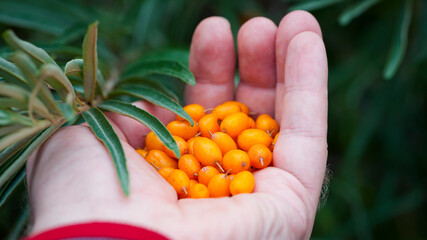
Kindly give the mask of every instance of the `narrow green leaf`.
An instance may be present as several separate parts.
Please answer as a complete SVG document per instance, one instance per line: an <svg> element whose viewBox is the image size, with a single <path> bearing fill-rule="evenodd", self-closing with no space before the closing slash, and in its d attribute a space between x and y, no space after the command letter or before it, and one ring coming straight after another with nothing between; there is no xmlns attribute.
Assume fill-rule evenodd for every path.
<svg viewBox="0 0 427 240"><path fill-rule="evenodd" d="M30 156L37 148L39 146L49 137L65 123L65 121L62 121L58 123L49 127L44 131L33 139L29 145L18 153L19 154L10 166L4 171L0 174L0 188L20 169L25 165L26 161Z"/></svg>
<svg viewBox="0 0 427 240"><path fill-rule="evenodd" d="M28 137L8 147L2 151L0 153L0 168L2 168L3 164L10 158L28 144L31 139L31 137Z"/></svg>
<svg viewBox="0 0 427 240"><path fill-rule="evenodd" d="M12 58L15 63L20 69L25 77L29 80L28 82L34 92L34 90L39 81L43 81L37 75L38 71L32 60L30 59L28 55L20 51L19 51L14 54ZM57 107L53 96L45 83L39 83L40 91L38 95L42 101L51 111L55 113L59 113L59 109Z"/></svg>
<svg viewBox="0 0 427 240"><path fill-rule="evenodd" d="M64 103L65 102L66 102L70 97L73 101L75 97L75 93L73 87L71 83L61 69L55 65L51 64L46 64L42 66L41 70L40 77L47 82L50 86L56 90L61 97Z"/></svg>
<svg viewBox="0 0 427 240"><path fill-rule="evenodd" d="M326 7L336 4L340 2L342 2L345 0L313 0L311 1L305 1L301 3L296 4L289 8L289 12L296 10L301 10L310 11L319 10Z"/></svg>
<svg viewBox="0 0 427 240"><path fill-rule="evenodd" d="M139 61L146 61L163 60L176 61L187 67L188 67L189 56L189 52L187 49L171 48L169 49L164 49L157 51L150 52L142 56L142 60Z"/></svg>
<svg viewBox="0 0 427 240"><path fill-rule="evenodd" d="M4 32L3 36L5 41L9 46L11 48L15 51L19 50L25 53L29 56L39 65L43 64L50 63L57 65L55 61L42 49L38 47L37 47L30 43L22 40L18 38L12 30L8 30Z"/></svg>
<svg viewBox="0 0 427 240"><path fill-rule="evenodd" d="M19 124L10 124L12 125L0 126L0 137L4 136L17 131L18 130L24 127L25 126L23 126Z"/></svg>
<svg viewBox="0 0 427 240"><path fill-rule="evenodd" d="M111 93L111 96L120 95L130 95L136 97L141 98L161 107L165 108L173 112L181 117L186 119L193 127L194 123L191 117L184 110L181 106L166 95L152 88L141 85L124 85L119 88Z"/></svg>
<svg viewBox="0 0 427 240"><path fill-rule="evenodd" d="M83 48L83 65L84 87L84 96L86 100L92 103L93 101L97 79L98 60L97 51L97 30L98 22L95 22L88 27L88 30L84 40L82 48Z"/></svg>
<svg viewBox="0 0 427 240"><path fill-rule="evenodd" d="M36 134L45 129L51 125L51 122L47 120L43 120L38 122L32 127L26 127L22 128L17 131L10 134L0 139L0 151L1 151L13 144L27 137L36 135Z"/></svg>
<svg viewBox="0 0 427 240"><path fill-rule="evenodd" d="M8 81L14 84L16 84L25 87L27 86L27 82L18 67L14 64L8 61L1 57L0 58L0 76L1 76Z"/></svg>
<svg viewBox="0 0 427 240"><path fill-rule="evenodd" d="M30 92L22 88L15 85L10 84L0 83L0 96L5 96L13 99L20 105L18 106L23 106L23 105L27 106L30 94ZM46 107L39 99L35 99L33 105L35 113L48 119L52 118L51 117L49 111Z"/></svg>
<svg viewBox="0 0 427 240"><path fill-rule="evenodd" d="M65 69L65 73L67 77L69 77L74 76L78 78L83 79L83 59L74 59L66 63ZM103 76L100 70L98 68L97 71L97 88L101 94L103 96L104 96L103 91L103 87L105 83Z"/></svg>
<svg viewBox="0 0 427 240"><path fill-rule="evenodd" d="M140 122L146 126L154 132L165 145L167 147L173 151L178 158L180 157L180 152L177 144L174 139L170 133L160 120L155 117L149 113L131 104L115 100L108 100L99 105L98 107L124 115L132 118Z"/></svg>
<svg viewBox="0 0 427 240"><path fill-rule="evenodd" d="M166 75L178 78L194 87L195 83L194 75L190 72L188 68L179 63L174 61L164 60L159 60L157 61L142 61L132 65L126 70L124 76L123 74L122 80L125 81L133 78L144 77L148 75L155 74L159 74Z"/></svg>
<svg viewBox="0 0 427 240"><path fill-rule="evenodd" d="M387 80L391 79L396 73L399 67L402 62L407 48L408 38L408 34L411 20L412 16L413 6L413 0L406 0L403 10L402 19L401 17L400 25L396 34L390 50L388 59L385 66L383 73L383 77Z"/></svg>
<svg viewBox="0 0 427 240"><path fill-rule="evenodd" d="M5 110L0 109L0 126L3 125L7 125L16 123L27 126L32 126L33 124L33 122L27 117L23 115L13 111Z"/></svg>
<svg viewBox="0 0 427 240"><path fill-rule="evenodd" d="M125 155L119 138L111 125L108 120L102 112L97 108L90 108L89 110L82 113L83 116L86 121L98 139L102 141L108 150L111 156L116 167L116 170L123 190L126 196L130 195L129 194L129 177L127 168Z"/></svg>
<svg viewBox="0 0 427 240"><path fill-rule="evenodd" d="M340 15L338 20L340 24L344 26L348 24L355 18L356 18L361 15L371 7L377 3L381 1L382 0L364 0L356 3L352 5L345 9L341 15Z"/></svg>
<svg viewBox="0 0 427 240"><path fill-rule="evenodd" d="M0 195L0 211L5 205L9 199L12 195L14 191L24 180L26 176L25 166L23 166L5 185L5 186L1 188Z"/></svg>
<svg viewBox="0 0 427 240"><path fill-rule="evenodd" d="M27 104L23 102L15 100L15 99L0 97L0 108L3 109L9 109L14 108L18 109L23 110L27 109Z"/></svg>

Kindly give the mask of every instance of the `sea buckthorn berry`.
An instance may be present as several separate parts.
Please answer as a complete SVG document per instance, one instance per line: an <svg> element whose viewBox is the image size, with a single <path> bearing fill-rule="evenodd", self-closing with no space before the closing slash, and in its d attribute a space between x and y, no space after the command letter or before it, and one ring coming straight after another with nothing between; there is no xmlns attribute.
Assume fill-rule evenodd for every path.
<svg viewBox="0 0 427 240"><path fill-rule="evenodd" d="M198 176L198 181L206 186L208 186L209 182L210 182L211 178L219 174L220 172L215 168L211 166L205 166L199 171Z"/></svg>
<svg viewBox="0 0 427 240"><path fill-rule="evenodd" d="M145 160L153 165L159 167L157 168L171 167L175 169L177 168L177 161L172 158L168 155L162 151L158 150L152 150L150 151L149 151L145 158Z"/></svg>
<svg viewBox="0 0 427 240"><path fill-rule="evenodd" d="M220 149L216 143L210 139L202 137L200 137L194 142L193 147L193 153L196 158L200 161L200 163L206 166L211 166L220 165L222 162L222 154Z"/></svg>
<svg viewBox="0 0 427 240"><path fill-rule="evenodd" d="M230 191L233 196L237 194L244 193L252 193L254 189L255 185L255 179L252 173L248 171L243 171L239 173L238 173L231 182L230 185Z"/></svg>
<svg viewBox="0 0 427 240"><path fill-rule="evenodd" d="M232 150L237 149L237 146L235 142L228 134L221 132L217 132L213 134L212 133L211 139L217 144L220 149L222 154L224 155L228 152Z"/></svg>
<svg viewBox="0 0 427 240"><path fill-rule="evenodd" d="M270 116L267 114L261 114L256 120L256 128L267 132L271 137L273 137L277 134L279 130L279 126L277 122Z"/></svg>
<svg viewBox="0 0 427 240"><path fill-rule="evenodd" d="M236 104L240 107L241 111L242 112L248 115L249 113L249 109L246 105L241 102L235 101L229 101L225 103L232 103Z"/></svg>
<svg viewBox="0 0 427 240"><path fill-rule="evenodd" d="M241 112L237 112L239 113L234 113L229 115L221 122L220 127L220 131L221 131L227 134L231 137L234 138L238 136L242 131L248 128L248 119L249 117L245 114Z"/></svg>
<svg viewBox="0 0 427 240"><path fill-rule="evenodd" d="M241 133L238 137L237 143L240 148L246 151L248 151L251 146L258 144L262 144L268 147L270 146L272 142L272 138L264 131L257 129L247 129L242 132Z"/></svg>
<svg viewBox="0 0 427 240"><path fill-rule="evenodd" d="M190 179L190 182L189 187L191 188L193 185L198 184L198 181L193 179Z"/></svg>
<svg viewBox="0 0 427 240"><path fill-rule="evenodd" d="M198 124L199 126L199 131L201 132L201 136L210 138L212 134L217 132L220 131L220 127L218 121L218 117L214 114L207 114L199 120Z"/></svg>
<svg viewBox="0 0 427 240"><path fill-rule="evenodd" d="M199 137L193 137L187 140L188 153L193 155L193 147L195 140Z"/></svg>
<svg viewBox="0 0 427 240"><path fill-rule="evenodd" d="M256 128L256 124L254 119L250 117L248 119L248 128Z"/></svg>
<svg viewBox="0 0 427 240"><path fill-rule="evenodd" d="M172 186L174 188L178 195L187 195L188 193L190 181L186 173L181 170L175 169L168 175L167 180Z"/></svg>
<svg viewBox="0 0 427 240"><path fill-rule="evenodd" d="M136 149L136 152L142 156L143 157L144 157L149 153L145 150L141 149Z"/></svg>
<svg viewBox="0 0 427 240"><path fill-rule="evenodd" d="M199 199L200 198L208 198L210 197L208 189L204 184L197 183L197 184L190 186L189 194L189 198Z"/></svg>
<svg viewBox="0 0 427 240"><path fill-rule="evenodd" d="M184 107L183 108L185 112L187 112L194 121L197 122L205 115L206 115L205 110L203 106L199 104L190 104ZM186 120L179 116L178 116L177 115L176 120Z"/></svg>
<svg viewBox="0 0 427 240"><path fill-rule="evenodd" d="M198 132L198 128L197 124L194 124L192 128L190 124L188 121L178 121L174 120L176 121L171 121L167 126L167 128L170 132L173 135L178 136L186 140L190 139L190 138L195 136Z"/></svg>
<svg viewBox="0 0 427 240"><path fill-rule="evenodd" d="M159 174L166 180L167 180L167 178L169 175L174 169L175 168L167 167L162 167L164 168L160 168L158 171Z"/></svg>
<svg viewBox="0 0 427 240"><path fill-rule="evenodd" d="M188 153L188 146L186 141L182 138L178 136L173 136L178 146L181 156L182 156L187 153ZM178 158L177 157L174 152L165 146L164 147L163 151L171 157L176 158Z"/></svg>
<svg viewBox="0 0 427 240"><path fill-rule="evenodd" d="M234 102L228 101L230 102L226 102L217 106L213 109L212 114L215 114L221 120L225 119L228 115L239 112L242 112L240 106Z"/></svg>
<svg viewBox="0 0 427 240"><path fill-rule="evenodd" d="M211 197L226 197L230 195L230 180L227 174L218 174L213 177L212 178L209 183L208 186L209 193Z"/></svg>
<svg viewBox="0 0 427 240"><path fill-rule="evenodd" d="M262 144L257 144L253 146L248 150L248 155L250 160L251 166L252 166L258 169L262 169L268 166L272 161L272 154L268 147ZM225 162L225 158L224 156L224 160Z"/></svg>
<svg viewBox="0 0 427 240"><path fill-rule="evenodd" d="M155 133L151 131L151 132L148 133L145 140L145 146L149 151L152 150L163 150L163 147L164 145L160 140L155 134Z"/></svg>
<svg viewBox="0 0 427 240"><path fill-rule="evenodd" d="M275 147L275 145L277 141L279 134L278 132L274 137L273 141L270 146L269 148L271 152L273 152Z"/></svg>
<svg viewBox="0 0 427 240"><path fill-rule="evenodd" d="M181 157L178 162L178 168L183 171L188 175L190 179L197 179L198 177L198 172L199 172L201 168L200 163L193 155L187 154Z"/></svg>
<svg viewBox="0 0 427 240"><path fill-rule="evenodd" d="M230 151L224 155L223 160L223 164L224 170L233 174L236 173L247 170L250 168L250 161L249 157L247 153L241 150L232 150Z"/></svg>

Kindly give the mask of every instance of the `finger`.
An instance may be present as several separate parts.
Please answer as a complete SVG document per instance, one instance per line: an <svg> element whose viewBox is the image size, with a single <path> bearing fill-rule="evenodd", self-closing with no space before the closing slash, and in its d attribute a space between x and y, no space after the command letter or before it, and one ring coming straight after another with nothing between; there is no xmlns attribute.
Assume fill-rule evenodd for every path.
<svg viewBox="0 0 427 240"><path fill-rule="evenodd" d="M254 112L258 114L266 113L270 115L274 115L274 108L276 80L275 50L276 26L271 20L262 17L258 17L250 20L243 25L239 31L238 36L238 54L240 81L237 89L236 96L237 101L244 103Z"/></svg>
<svg viewBox="0 0 427 240"><path fill-rule="evenodd" d="M278 28L277 32L276 41L276 57L277 79L276 95L275 108L275 117L278 122L282 121L281 120L281 116L283 99L285 88L284 90L285 74L285 67L287 51L289 43L293 37L302 32L306 31L310 31L315 33L322 37L321 29L318 23L314 17L310 13L303 11L293 11L285 16L281 21Z"/></svg>
<svg viewBox="0 0 427 240"><path fill-rule="evenodd" d="M281 129L274 152L274 166L278 167L287 171L296 177L306 188L310 193L313 200L317 203L325 170L327 155L327 145L326 141L327 133L327 80L328 74L326 53L322 39L316 33L310 32L303 32L294 37L289 44L285 68L285 76L283 106Z"/></svg>
<svg viewBox="0 0 427 240"><path fill-rule="evenodd" d="M142 148L145 144L145 136L151 131L148 127L133 119L114 112L106 113L107 117L113 121L120 129L126 137L127 140L130 145L135 148ZM168 110L145 101L139 101L132 104L148 112L156 117L165 125L171 121L175 119L175 114Z"/></svg>
<svg viewBox="0 0 427 240"><path fill-rule="evenodd" d="M202 21L197 27L193 36L190 50L189 67L195 76L197 84L193 87L187 85L186 89L185 100L186 104L197 103L209 108L220 104L225 101L232 100L234 95L235 54L234 49L233 37L231 32L230 25L226 19L219 17L211 17Z"/></svg>

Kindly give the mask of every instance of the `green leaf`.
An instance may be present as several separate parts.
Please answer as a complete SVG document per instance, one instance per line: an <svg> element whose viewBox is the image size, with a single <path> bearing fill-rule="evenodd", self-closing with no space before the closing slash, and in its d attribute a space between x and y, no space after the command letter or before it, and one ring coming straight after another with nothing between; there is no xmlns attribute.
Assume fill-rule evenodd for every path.
<svg viewBox="0 0 427 240"><path fill-rule="evenodd" d="M25 165L26 161L35 150L49 137L64 124L65 120L58 123L49 127L44 131L34 138L29 145L19 152L11 165L5 170L1 172L0 177L0 188L20 169ZM4 141L2 139L0 142Z"/></svg>
<svg viewBox="0 0 427 240"><path fill-rule="evenodd" d="M23 182L26 176L25 166L23 166L5 185L5 186L1 188L0 193L0 209L2 209L5 204L6 204L16 188Z"/></svg>
<svg viewBox="0 0 427 240"><path fill-rule="evenodd" d="M140 85L124 85L119 88L111 93L112 96L117 95L130 95L136 97L141 98L161 107L165 108L173 112L181 117L186 119L193 127L194 123L191 117L184 110L181 106L166 95L152 88Z"/></svg>
<svg viewBox="0 0 427 240"><path fill-rule="evenodd" d="M11 145L2 151L0 153L0 168L2 168L3 164L10 158L28 144L31 139L31 137L28 137L12 145Z"/></svg>
<svg viewBox="0 0 427 240"><path fill-rule="evenodd" d="M71 77L73 76L78 78L83 79L83 59L74 59L66 63L65 69L65 73L67 77ZM97 70L97 88L103 97L104 95L103 89L105 82L103 76L100 70L98 68Z"/></svg>
<svg viewBox="0 0 427 240"><path fill-rule="evenodd" d="M38 47L37 47L30 43L22 40L17 37L12 30L8 30L4 32L3 36L5 41L9 46L11 48L15 51L19 50L25 53L29 56L39 65L43 64L50 63L57 65L55 61L42 49Z"/></svg>
<svg viewBox="0 0 427 240"><path fill-rule="evenodd" d="M12 99L17 101L15 102L20 105L18 106L28 105L28 101L30 96L30 92L25 89L22 88L15 85L10 84L0 83L0 96L6 96ZM36 98L33 104L34 109L35 113L36 113L48 119L52 119L48 109L46 107L40 100Z"/></svg>
<svg viewBox="0 0 427 240"><path fill-rule="evenodd" d="M45 129L51 125L51 122L47 120L43 120L38 122L32 127L26 127L22 128L17 131L10 134L0 139L0 151L1 151L13 144L17 142L30 136L33 136Z"/></svg>
<svg viewBox="0 0 427 240"><path fill-rule="evenodd" d="M88 27L88 30L84 40L82 48L83 48L83 65L84 87L84 96L87 101L92 103L93 101L97 79L98 60L97 51L97 30L98 22L95 22Z"/></svg>
<svg viewBox="0 0 427 240"><path fill-rule="evenodd" d="M125 72L122 78L123 81L129 80L133 78L138 78L153 74L159 74L166 75L178 78L194 87L195 81L194 75L190 72L188 68L179 63L174 61L164 60L157 60L155 61L141 61L134 64L129 67Z"/></svg>
<svg viewBox="0 0 427 240"><path fill-rule="evenodd" d="M160 120L155 117L149 113L131 104L115 100L108 100L99 105L98 107L124 115L132 118L140 122L146 126L154 132L165 145L167 147L173 151L178 158L180 157L180 152L177 144L174 139L170 133Z"/></svg>
<svg viewBox="0 0 427 240"><path fill-rule="evenodd" d="M187 49L171 48L169 49L164 49L157 51L150 52L142 56L142 61L166 60L172 61L176 61L187 67L188 67L189 57L189 52Z"/></svg>
<svg viewBox="0 0 427 240"><path fill-rule="evenodd" d="M68 102L66 103L72 104L75 97L75 93L73 87L71 83L61 69L55 65L51 64L46 64L42 66L41 70L40 77L44 80L52 87L56 90L61 97L63 101L64 102Z"/></svg>
<svg viewBox="0 0 427 240"><path fill-rule="evenodd" d="M90 108L89 110L82 113L83 116L86 121L98 139L102 141L108 150L111 156L116 167L116 170L123 190L126 196L130 195L129 194L129 177L127 168L125 155L119 138L115 132L112 126L108 120L102 112L97 108Z"/></svg>
<svg viewBox="0 0 427 240"><path fill-rule="evenodd" d="M0 109L7 109L16 108L22 110L23 110L27 109L28 105L28 104L25 103L18 100L18 101L14 99L8 98L0 97Z"/></svg>
<svg viewBox="0 0 427 240"><path fill-rule="evenodd" d="M396 34L390 50L388 59L385 66L383 73L383 77L387 80L391 79L396 73L399 67L402 62L407 48L408 38L408 34L411 20L412 16L413 6L413 0L406 0L401 19L399 28Z"/></svg>
<svg viewBox="0 0 427 240"><path fill-rule="evenodd" d="M36 91L37 88L40 88L40 92L38 95L42 101L51 111L55 113L59 113L59 109L56 105L54 98L52 94L48 88L47 85L39 81L43 81L38 76L38 71L32 60L30 59L28 55L20 51L19 51L14 54L12 58L15 63L21 70L25 77L29 80L28 82L33 91Z"/></svg>
<svg viewBox="0 0 427 240"><path fill-rule="evenodd" d="M27 126L32 126L33 124L33 122L27 117L23 115L16 112L5 110L0 109L0 126L2 125L6 125L16 123Z"/></svg>
<svg viewBox="0 0 427 240"><path fill-rule="evenodd" d="M14 84L21 85L19 86L27 87L27 82L18 67L14 64L0 57L0 76L1 76L8 81Z"/></svg>
<svg viewBox="0 0 427 240"><path fill-rule="evenodd" d="M345 0L313 0L311 1L307 1L293 5L290 9L289 7L289 12L296 10L301 10L310 11L319 10L326 7L336 4L340 2L342 2Z"/></svg>
<svg viewBox="0 0 427 240"><path fill-rule="evenodd" d="M30 214L30 208L28 204L27 203L25 207L20 214L19 218L13 227L10 231L9 236L8 234L7 240L11 240L20 239L20 237L25 228L27 227ZM25 179L25 178L26 177L22 178Z"/></svg>
<svg viewBox="0 0 427 240"><path fill-rule="evenodd" d="M341 15L340 15L338 20L340 24L344 26L348 24L355 18L361 15L362 14L371 7L380 1L381 0L365 0L356 3L352 5L345 9Z"/></svg>

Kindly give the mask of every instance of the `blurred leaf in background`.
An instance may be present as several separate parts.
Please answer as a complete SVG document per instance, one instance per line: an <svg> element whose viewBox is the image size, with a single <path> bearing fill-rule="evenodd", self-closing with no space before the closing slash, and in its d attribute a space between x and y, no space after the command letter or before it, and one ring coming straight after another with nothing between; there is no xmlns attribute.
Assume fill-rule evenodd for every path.
<svg viewBox="0 0 427 240"><path fill-rule="evenodd" d="M11 28L22 38L46 50L62 68L73 58L81 58L81 41L89 24L99 20L98 46L99 68L103 76L119 79L121 74L132 70L132 64L137 64L145 57L159 61L175 60L185 67L188 60L188 51L192 33L196 26L203 18L214 15L224 16L229 20L235 37L240 26L248 19L255 16L264 16L270 18L277 24L284 15L291 10L303 9L311 12L318 20L321 26L329 60L329 166L333 173L325 206L319 209L312 235L312 239L424 239L427 234L425 227L426 217L427 153L425 145L427 141L427 78L427 2L422 0L259 0L238 1L218 0L166 0L162 1L148 0L101 1L1 0L0 5L0 31ZM13 240L23 228L28 216L24 186L21 182L8 203L0 212L0 238L4 239L9 235ZM182 101L184 84L174 77L153 75L118 84L124 89L133 84L145 83L151 88L157 89L175 100ZM11 55L11 51L0 42L0 56L7 57ZM114 96L121 100L131 98L116 92ZM77 87L80 80L76 77L72 82Z"/></svg>

